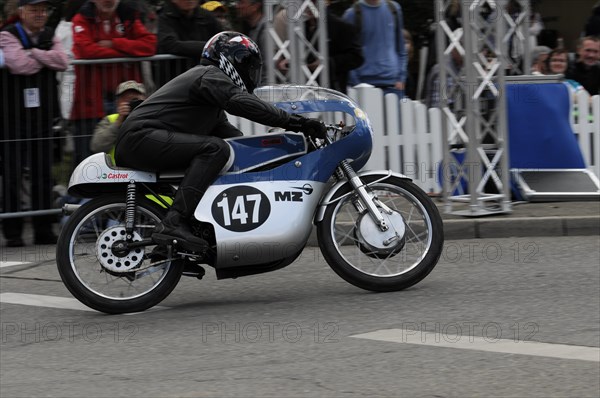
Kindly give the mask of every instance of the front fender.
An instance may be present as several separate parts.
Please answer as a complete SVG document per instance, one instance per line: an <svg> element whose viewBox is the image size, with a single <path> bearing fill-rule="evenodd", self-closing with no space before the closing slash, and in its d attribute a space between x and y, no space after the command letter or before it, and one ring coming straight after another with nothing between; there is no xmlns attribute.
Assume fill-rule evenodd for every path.
<svg viewBox="0 0 600 398"><path fill-rule="evenodd" d="M314 224L322 221L327 206L339 200L348 195L352 192L352 189L348 190L344 188L351 184L348 180L339 182L332 186L329 190L323 197L320 202L315 215ZM399 178L412 181L410 178L402 174L394 172L391 170L374 170L370 171L364 171L357 173L359 178L370 176L378 176L380 177L371 182L366 184L367 186L387 179L393 176Z"/></svg>

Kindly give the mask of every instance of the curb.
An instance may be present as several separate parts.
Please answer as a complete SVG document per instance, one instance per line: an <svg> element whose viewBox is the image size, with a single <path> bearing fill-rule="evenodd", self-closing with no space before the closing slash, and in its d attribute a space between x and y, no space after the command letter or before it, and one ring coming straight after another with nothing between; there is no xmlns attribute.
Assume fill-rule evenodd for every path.
<svg viewBox="0 0 600 398"><path fill-rule="evenodd" d="M551 216L547 217L536 217L496 218L458 219L443 220L445 240L478 239L524 237L581 236L587 236L600 235L600 216L572 216L568 217ZM318 246L315 227L313 229L306 246Z"/></svg>
<svg viewBox="0 0 600 398"><path fill-rule="evenodd" d="M572 216L568 217L551 216L547 217L522 217L506 219L496 218L487 218L468 220L444 220L444 235L446 240L474 239L544 236L581 236L600 235L600 216Z"/></svg>

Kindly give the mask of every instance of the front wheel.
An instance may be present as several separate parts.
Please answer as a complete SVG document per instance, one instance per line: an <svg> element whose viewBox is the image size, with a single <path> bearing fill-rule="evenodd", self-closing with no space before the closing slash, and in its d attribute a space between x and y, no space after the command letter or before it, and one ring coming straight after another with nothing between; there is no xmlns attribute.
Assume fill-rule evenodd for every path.
<svg viewBox="0 0 600 398"><path fill-rule="evenodd" d="M334 271L346 281L358 287L368 290L381 292L402 290L419 282L431 272L437 263L442 252L444 238L442 221L436 206L424 192L410 181L393 176L375 183L382 175L361 177L365 184L375 182L367 187L389 226L389 230L384 232L378 229L356 194L351 192L352 188L348 183L337 196L348 194L341 199L327 206L323 220L316 226L320 248L327 262Z"/></svg>
<svg viewBox="0 0 600 398"><path fill-rule="evenodd" d="M166 259L165 253L155 246L146 246L123 250L118 249L125 241L126 206L125 195L112 195L94 199L83 205L71 216L63 228L57 244L57 252L56 256L59 273L65 285L74 297L86 305L99 311L113 314L143 311L161 302L175 287L180 279L183 267L182 261L173 261ZM161 221L163 210L153 202L143 197L138 197L133 234L133 241L149 239L156 224Z"/></svg>

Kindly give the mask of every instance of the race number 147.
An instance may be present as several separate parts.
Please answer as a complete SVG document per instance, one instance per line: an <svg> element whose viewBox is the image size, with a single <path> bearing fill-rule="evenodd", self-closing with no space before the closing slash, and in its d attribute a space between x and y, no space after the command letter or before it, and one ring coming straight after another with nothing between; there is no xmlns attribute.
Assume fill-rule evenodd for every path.
<svg viewBox="0 0 600 398"><path fill-rule="evenodd" d="M251 223L255 224L259 222L259 214L261 198L261 194L250 194L242 196L237 196L230 212L229 198L225 196L221 201L217 202L217 206L222 209L224 225L230 226L233 220L238 220L240 224L244 225L248 223L249 215L247 211L247 207L252 207L252 216ZM251 201L254 206L249 206Z"/></svg>

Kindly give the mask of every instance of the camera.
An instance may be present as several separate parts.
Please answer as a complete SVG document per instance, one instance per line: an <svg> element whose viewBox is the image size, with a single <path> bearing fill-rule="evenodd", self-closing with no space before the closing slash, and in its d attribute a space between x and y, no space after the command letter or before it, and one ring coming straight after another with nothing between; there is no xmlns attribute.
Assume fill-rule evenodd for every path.
<svg viewBox="0 0 600 398"><path fill-rule="evenodd" d="M144 101L145 100L139 99L134 99L129 102L130 109L130 113L132 111Z"/></svg>

